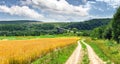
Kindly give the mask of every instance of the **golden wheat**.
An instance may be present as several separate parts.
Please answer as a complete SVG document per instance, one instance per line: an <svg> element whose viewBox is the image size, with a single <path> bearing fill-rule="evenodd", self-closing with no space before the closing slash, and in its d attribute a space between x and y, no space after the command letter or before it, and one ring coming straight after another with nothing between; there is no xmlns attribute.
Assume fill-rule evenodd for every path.
<svg viewBox="0 0 120 64"><path fill-rule="evenodd" d="M75 43L78 38L42 38L42 39L26 40L15 40L9 41L11 40L3 41L1 39L0 44L0 64L28 64L32 61L38 58L42 55L58 47L62 47L70 44Z"/></svg>

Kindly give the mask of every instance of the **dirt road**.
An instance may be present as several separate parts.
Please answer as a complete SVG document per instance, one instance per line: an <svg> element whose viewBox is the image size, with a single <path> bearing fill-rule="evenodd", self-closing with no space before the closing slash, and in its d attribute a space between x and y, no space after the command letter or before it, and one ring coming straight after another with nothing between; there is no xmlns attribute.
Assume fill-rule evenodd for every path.
<svg viewBox="0 0 120 64"><path fill-rule="evenodd" d="M96 54L92 48L90 48L92 47L83 41L85 40L80 41L87 46L88 54L90 62L90 64L105 64Z"/></svg>
<svg viewBox="0 0 120 64"><path fill-rule="evenodd" d="M65 64L78 64L79 61L81 57L82 53L81 52L82 48L80 42L78 40L78 43L77 41L78 45L74 51Z"/></svg>

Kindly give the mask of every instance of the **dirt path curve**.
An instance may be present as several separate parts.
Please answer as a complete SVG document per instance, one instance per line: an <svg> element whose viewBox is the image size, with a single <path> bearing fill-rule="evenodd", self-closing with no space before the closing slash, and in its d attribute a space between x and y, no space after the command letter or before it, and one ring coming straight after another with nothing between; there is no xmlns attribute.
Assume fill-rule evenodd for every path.
<svg viewBox="0 0 120 64"><path fill-rule="evenodd" d="M78 45L74 51L65 64L78 64L79 61L82 53L81 52L82 48L80 42L78 40L77 44L78 42Z"/></svg>
<svg viewBox="0 0 120 64"><path fill-rule="evenodd" d="M105 64L96 54L92 48L90 48L92 47L83 41L85 40L81 40L81 42L87 46L88 54L90 62L90 64Z"/></svg>

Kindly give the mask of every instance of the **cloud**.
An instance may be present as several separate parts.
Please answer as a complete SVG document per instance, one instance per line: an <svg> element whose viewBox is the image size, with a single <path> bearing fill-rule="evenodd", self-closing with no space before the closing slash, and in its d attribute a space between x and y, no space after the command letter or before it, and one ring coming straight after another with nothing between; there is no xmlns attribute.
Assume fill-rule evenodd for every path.
<svg viewBox="0 0 120 64"><path fill-rule="evenodd" d="M51 20L54 21L77 21L82 20L82 19L87 17L89 14L90 5L91 4L87 3L87 0L84 0L85 3L86 1L86 5L79 5L77 6L70 4L65 0L21 0L21 5L24 5L29 6L40 11L41 11L42 15L43 13L45 17L44 20L47 21Z"/></svg>
<svg viewBox="0 0 120 64"><path fill-rule="evenodd" d="M41 10L44 12L48 12L58 14L71 15L85 16L89 15L88 10L89 12L89 7L85 7L81 5L77 6L70 5L66 0L50 0L52 1L48 0L26 0L26 3L25 1L23 2L22 0L22 4L27 4L32 5L32 6Z"/></svg>
<svg viewBox="0 0 120 64"><path fill-rule="evenodd" d="M27 6L16 6L8 7L4 5L0 5L0 12L7 13L11 15L15 15L27 17L35 19L40 19L44 17L44 16L38 13L32 9L31 9Z"/></svg>
<svg viewBox="0 0 120 64"><path fill-rule="evenodd" d="M118 8L120 5L120 0L95 0L97 1L106 2L106 3L114 8Z"/></svg>
<svg viewBox="0 0 120 64"><path fill-rule="evenodd" d="M85 2L86 4L87 0L82 0L84 4Z"/></svg>
<svg viewBox="0 0 120 64"><path fill-rule="evenodd" d="M120 4L120 0L83 0L79 1L81 0L76 0L77 2L81 2L77 5L73 5L75 4L77 3L75 3L73 4L73 0L19 0L19 4L12 4L11 7L7 6L9 5L5 3L4 5L0 5L0 12L9 14L17 17L16 15L20 16L24 18L26 18L26 17L30 19L32 19L32 18L37 20L52 21L78 21L88 19L92 17L96 18L97 16L98 18L102 16L105 17L113 15L113 14L116 9L114 8L117 8Z"/></svg>

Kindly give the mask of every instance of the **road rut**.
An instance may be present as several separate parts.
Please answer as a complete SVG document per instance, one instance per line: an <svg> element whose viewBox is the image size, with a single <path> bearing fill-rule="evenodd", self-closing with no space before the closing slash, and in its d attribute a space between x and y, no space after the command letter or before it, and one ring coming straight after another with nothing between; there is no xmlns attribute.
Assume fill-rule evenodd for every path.
<svg viewBox="0 0 120 64"><path fill-rule="evenodd" d="M78 42L78 45L74 51L65 64L78 64L82 54L81 52L82 48L80 42L78 40L77 44Z"/></svg>
<svg viewBox="0 0 120 64"><path fill-rule="evenodd" d="M106 63L102 61L97 55L94 51L91 46L84 42L84 40L81 40L81 42L87 46L88 56L89 56L90 64L104 64Z"/></svg>

